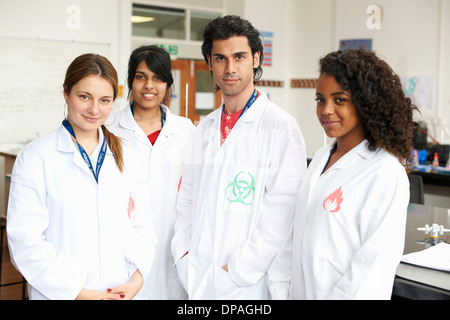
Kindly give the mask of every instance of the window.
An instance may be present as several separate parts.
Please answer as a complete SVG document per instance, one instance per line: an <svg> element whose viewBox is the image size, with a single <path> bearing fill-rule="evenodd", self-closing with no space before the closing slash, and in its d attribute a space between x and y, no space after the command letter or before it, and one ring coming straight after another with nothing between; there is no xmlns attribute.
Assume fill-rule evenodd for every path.
<svg viewBox="0 0 450 320"><path fill-rule="evenodd" d="M202 41L203 39L203 33L204 29L209 22L214 19L220 16L220 14L195 10L192 10L190 15L191 21L191 31L190 35L191 35L190 39L196 41Z"/></svg>
<svg viewBox="0 0 450 320"><path fill-rule="evenodd" d="M133 4L132 29L132 35L136 36L158 38L185 39L186 35L185 26L186 12L184 9L168 8L162 7Z"/></svg>
<svg viewBox="0 0 450 320"><path fill-rule="evenodd" d="M202 41L203 30L208 23L213 19L222 15L218 12L210 12L206 11L177 8L163 7L138 4L133 4L132 17L132 35L140 37L161 38L198 41Z"/></svg>

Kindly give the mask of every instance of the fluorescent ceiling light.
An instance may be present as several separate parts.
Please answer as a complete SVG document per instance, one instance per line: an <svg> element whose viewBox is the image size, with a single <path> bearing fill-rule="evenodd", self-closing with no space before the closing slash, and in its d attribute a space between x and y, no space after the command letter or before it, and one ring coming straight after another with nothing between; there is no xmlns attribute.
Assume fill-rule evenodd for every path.
<svg viewBox="0 0 450 320"><path fill-rule="evenodd" d="M140 16L133 15L131 18L131 22L133 23L137 23L150 22L155 20L155 18L154 17Z"/></svg>

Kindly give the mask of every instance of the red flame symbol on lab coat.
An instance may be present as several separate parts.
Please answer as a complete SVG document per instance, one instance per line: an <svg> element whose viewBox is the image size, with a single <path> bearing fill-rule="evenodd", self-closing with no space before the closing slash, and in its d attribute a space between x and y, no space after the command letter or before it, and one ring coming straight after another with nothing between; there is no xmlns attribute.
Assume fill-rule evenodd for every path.
<svg viewBox="0 0 450 320"><path fill-rule="evenodd" d="M324 199L323 204L323 208L327 211L331 213L335 213L338 212L343 201L343 193L341 189L343 187L340 187L329 195L329 196Z"/></svg>
<svg viewBox="0 0 450 320"><path fill-rule="evenodd" d="M128 213L128 217L129 219L133 219L134 217L133 213L135 209L135 205L133 197L131 195L130 193L128 207L127 209Z"/></svg>

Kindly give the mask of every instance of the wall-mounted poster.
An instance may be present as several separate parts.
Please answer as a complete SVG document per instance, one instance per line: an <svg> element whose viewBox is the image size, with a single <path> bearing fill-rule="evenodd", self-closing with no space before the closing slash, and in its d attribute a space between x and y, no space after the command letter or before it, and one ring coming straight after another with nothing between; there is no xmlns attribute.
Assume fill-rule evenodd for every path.
<svg viewBox="0 0 450 320"><path fill-rule="evenodd" d="M372 49L372 39L349 39L345 40L340 40L340 50L353 49L362 49L371 51Z"/></svg>
<svg viewBox="0 0 450 320"><path fill-rule="evenodd" d="M433 101L432 102L433 86L433 76L400 76L403 90L406 96L410 97L412 101L418 108L422 110L426 109L431 110Z"/></svg>
<svg viewBox="0 0 450 320"><path fill-rule="evenodd" d="M274 36L273 32L264 31L260 31L261 36L262 34L263 39L264 55L263 66L272 66L272 60L273 40Z"/></svg>

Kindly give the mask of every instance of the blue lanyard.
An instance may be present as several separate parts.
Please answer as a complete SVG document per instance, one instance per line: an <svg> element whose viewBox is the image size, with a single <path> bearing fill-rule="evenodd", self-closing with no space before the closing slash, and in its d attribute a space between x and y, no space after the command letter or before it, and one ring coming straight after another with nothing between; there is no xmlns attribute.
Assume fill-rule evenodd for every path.
<svg viewBox="0 0 450 320"><path fill-rule="evenodd" d="M107 144L105 139L104 137L102 145L97 161L96 170L94 171L93 167L89 158L89 157L84 149L78 142L76 139L75 134L73 128L67 119L64 119L62 123L67 130L75 140L76 141L82 157L88 166L94 177L98 185L98 178L101 167L105 158L107 148Z"/></svg>
<svg viewBox="0 0 450 320"><path fill-rule="evenodd" d="M163 109L164 108L160 107L161 109L161 131L164 125L166 120L166 114Z"/></svg>
<svg viewBox="0 0 450 320"><path fill-rule="evenodd" d="M166 121L166 114L161 106L160 105L161 113L161 131ZM130 108L134 119L134 103L133 101L130 105Z"/></svg>
<svg viewBox="0 0 450 320"><path fill-rule="evenodd" d="M257 99L259 94L257 90L255 88L251 96L244 107L238 119L240 119L245 112L249 109L256 100ZM222 111L222 113L223 113L225 109L225 105Z"/></svg>
<svg viewBox="0 0 450 320"><path fill-rule="evenodd" d="M337 148L337 142L332 148L330 151L330 153L327 161L322 171L321 176L325 171L325 170L329 163L332 155L336 150Z"/></svg>
<svg viewBox="0 0 450 320"><path fill-rule="evenodd" d="M256 100L258 96L258 92L255 88L254 90L251 97L250 98L247 102L240 115L239 118L249 109Z"/></svg>

